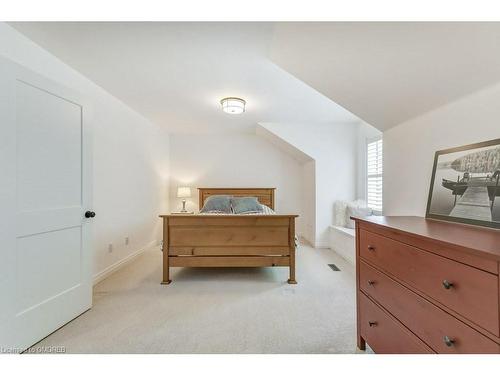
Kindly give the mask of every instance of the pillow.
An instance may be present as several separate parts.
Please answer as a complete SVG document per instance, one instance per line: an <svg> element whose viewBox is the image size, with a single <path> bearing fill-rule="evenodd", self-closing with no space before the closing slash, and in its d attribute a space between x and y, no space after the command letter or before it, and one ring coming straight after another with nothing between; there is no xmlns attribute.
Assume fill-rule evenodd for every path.
<svg viewBox="0 0 500 375"><path fill-rule="evenodd" d="M346 225L346 210L348 202L346 201L336 201L334 204L334 225L336 226L345 227Z"/></svg>
<svg viewBox="0 0 500 375"><path fill-rule="evenodd" d="M265 205L262 205L261 203L261 205L263 209L263 214L270 215L274 215L277 213L274 210L269 207Z"/></svg>
<svg viewBox="0 0 500 375"><path fill-rule="evenodd" d="M259 213L263 212L264 210L262 206L258 201L256 197L231 197L231 204L234 214L248 213L252 212Z"/></svg>
<svg viewBox="0 0 500 375"><path fill-rule="evenodd" d="M354 229L355 227L355 222L351 219L350 218L351 216L358 217L362 217L371 216L373 213L372 209L368 207L364 207L353 205L348 204L346 210L346 227L349 228Z"/></svg>
<svg viewBox="0 0 500 375"><path fill-rule="evenodd" d="M217 212L225 213L230 214L232 213L231 208L231 197L227 195L213 195L206 199L203 207L200 211L200 213Z"/></svg>

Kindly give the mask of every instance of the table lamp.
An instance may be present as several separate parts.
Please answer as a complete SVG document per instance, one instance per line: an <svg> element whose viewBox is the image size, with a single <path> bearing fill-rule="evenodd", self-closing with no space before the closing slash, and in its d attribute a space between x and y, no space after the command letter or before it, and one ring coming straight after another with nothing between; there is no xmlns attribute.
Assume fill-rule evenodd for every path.
<svg viewBox="0 0 500 375"><path fill-rule="evenodd" d="M183 206L181 211L179 211L184 213L187 212L186 207L186 199L184 198L188 198L191 197L191 191L190 187L178 187L177 192L177 197L179 198L183 198L182 200Z"/></svg>

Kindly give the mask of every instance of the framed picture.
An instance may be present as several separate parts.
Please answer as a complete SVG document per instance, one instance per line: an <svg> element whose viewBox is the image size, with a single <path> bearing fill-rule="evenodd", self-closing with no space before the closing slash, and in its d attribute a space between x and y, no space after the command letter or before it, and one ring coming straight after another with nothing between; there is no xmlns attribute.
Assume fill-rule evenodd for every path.
<svg viewBox="0 0 500 375"><path fill-rule="evenodd" d="M445 150L436 151L426 213L426 217L431 218L464 223L496 228L500 228L500 139L493 140Z"/></svg>

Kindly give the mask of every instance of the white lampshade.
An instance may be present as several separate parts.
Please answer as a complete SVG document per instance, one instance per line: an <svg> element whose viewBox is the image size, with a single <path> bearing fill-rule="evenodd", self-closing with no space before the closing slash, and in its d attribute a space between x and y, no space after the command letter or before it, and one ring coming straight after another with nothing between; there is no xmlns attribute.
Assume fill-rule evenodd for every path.
<svg viewBox="0 0 500 375"><path fill-rule="evenodd" d="M190 187L178 187L177 192L177 197L180 198L187 198L191 197L191 191Z"/></svg>
<svg viewBox="0 0 500 375"><path fill-rule="evenodd" d="M220 102L222 106L223 111L230 114L240 114L244 112L245 112L245 107L246 103L244 99L233 97L229 97L222 99Z"/></svg>

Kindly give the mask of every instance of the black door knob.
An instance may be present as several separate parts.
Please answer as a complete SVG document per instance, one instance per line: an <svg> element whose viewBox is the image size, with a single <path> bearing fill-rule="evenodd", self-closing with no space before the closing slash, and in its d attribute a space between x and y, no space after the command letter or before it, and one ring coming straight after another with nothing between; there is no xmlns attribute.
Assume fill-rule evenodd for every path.
<svg viewBox="0 0 500 375"><path fill-rule="evenodd" d="M95 215L95 212L91 211L86 211L85 213L85 217L87 218L91 218L95 217L96 213Z"/></svg>

